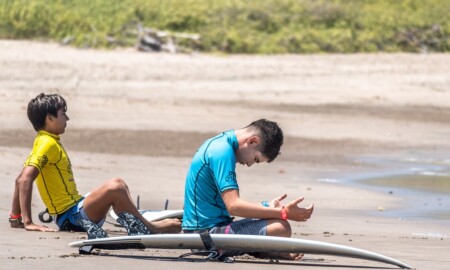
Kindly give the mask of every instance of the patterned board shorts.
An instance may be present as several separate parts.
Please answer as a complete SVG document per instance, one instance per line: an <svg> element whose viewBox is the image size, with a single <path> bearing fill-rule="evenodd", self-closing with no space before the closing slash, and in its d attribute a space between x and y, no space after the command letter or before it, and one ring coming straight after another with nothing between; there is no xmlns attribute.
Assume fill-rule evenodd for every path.
<svg viewBox="0 0 450 270"><path fill-rule="evenodd" d="M229 234L252 235L260 235L265 236L267 233L267 220L261 219L243 219L238 221L233 222L227 225L210 228L209 231L210 234ZM229 257L242 255L248 252L236 251L220 251L220 257ZM204 230L185 230L184 233L199 233Z"/></svg>
<svg viewBox="0 0 450 270"><path fill-rule="evenodd" d="M56 223L60 230L65 231L71 231L69 230L78 231L84 231L84 229L80 227L79 226L75 219L75 215L78 213L80 214L81 218L86 220L91 221L87 215L84 210L83 205L84 199L91 193L88 193L74 205L68 210L62 214L58 215L57 220L56 218ZM105 219L102 219L96 224L101 227L105 221Z"/></svg>

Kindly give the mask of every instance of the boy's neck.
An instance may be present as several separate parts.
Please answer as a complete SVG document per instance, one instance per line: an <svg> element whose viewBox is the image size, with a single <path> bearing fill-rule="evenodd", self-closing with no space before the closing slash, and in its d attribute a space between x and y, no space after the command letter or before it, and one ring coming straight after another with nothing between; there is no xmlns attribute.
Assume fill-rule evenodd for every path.
<svg viewBox="0 0 450 270"><path fill-rule="evenodd" d="M59 137L60 135L61 134L57 134L51 131L44 128L44 129L39 130L39 132L43 132L54 136Z"/></svg>
<svg viewBox="0 0 450 270"><path fill-rule="evenodd" d="M235 130L234 132L235 134L239 145L243 145L242 144L247 141L246 140L252 136L256 135L253 130L252 130L248 128L242 128L244 129Z"/></svg>

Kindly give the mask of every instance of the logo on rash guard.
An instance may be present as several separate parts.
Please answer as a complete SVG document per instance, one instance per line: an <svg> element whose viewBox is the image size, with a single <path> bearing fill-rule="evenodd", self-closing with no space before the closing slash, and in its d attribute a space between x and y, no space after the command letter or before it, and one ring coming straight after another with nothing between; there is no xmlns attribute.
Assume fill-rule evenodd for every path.
<svg viewBox="0 0 450 270"><path fill-rule="evenodd" d="M228 176L227 174L226 181L229 182L236 182L236 173L233 171L229 171Z"/></svg>
<svg viewBox="0 0 450 270"><path fill-rule="evenodd" d="M46 155L42 155L44 156L41 156L37 158L38 164L41 167L39 168L43 168L48 162L48 159Z"/></svg>

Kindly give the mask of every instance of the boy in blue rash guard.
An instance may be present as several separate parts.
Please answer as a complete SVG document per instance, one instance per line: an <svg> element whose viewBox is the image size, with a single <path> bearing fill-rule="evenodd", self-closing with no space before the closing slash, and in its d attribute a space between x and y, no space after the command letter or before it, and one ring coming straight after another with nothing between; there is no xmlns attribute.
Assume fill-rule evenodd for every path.
<svg viewBox="0 0 450 270"><path fill-rule="evenodd" d="M299 221L306 221L311 217L313 210L313 204L303 209L297 206L304 198L300 197L285 205L280 203L288 195L284 194L273 200L266 206L246 201L240 198L238 185L235 170L237 163L251 167L254 163L272 162L278 155L283 142L283 132L277 123L264 119L260 119L241 129L227 131L205 141L195 154L186 177L185 190L184 213L182 226L184 233L196 233L207 230L211 233L230 234L263 235L287 237L291 237L291 228L288 220ZM303 254L260 254L266 257L279 257L296 260L302 259ZM237 251L223 253L222 256L230 256L242 254ZM232 215L245 218L238 221L233 221Z"/></svg>

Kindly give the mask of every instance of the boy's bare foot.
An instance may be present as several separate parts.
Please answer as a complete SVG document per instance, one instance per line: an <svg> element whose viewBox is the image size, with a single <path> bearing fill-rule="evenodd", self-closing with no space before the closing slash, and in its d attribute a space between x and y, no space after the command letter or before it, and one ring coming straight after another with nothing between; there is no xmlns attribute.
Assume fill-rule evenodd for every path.
<svg viewBox="0 0 450 270"><path fill-rule="evenodd" d="M304 254L302 253L288 253L290 254L285 254L283 255L287 255L287 259L294 260L301 260L303 258Z"/></svg>
<svg viewBox="0 0 450 270"><path fill-rule="evenodd" d="M259 257L262 258L278 259L287 260L297 260L295 261L301 260L304 255L305 254L299 253L261 253Z"/></svg>
<svg viewBox="0 0 450 270"><path fill-rule="evenodd" d="M153 226L149 227L149 228L152 233L177 233L181 232L181 220L177 219L163 219L165 220L149 222Z"/></svg>

